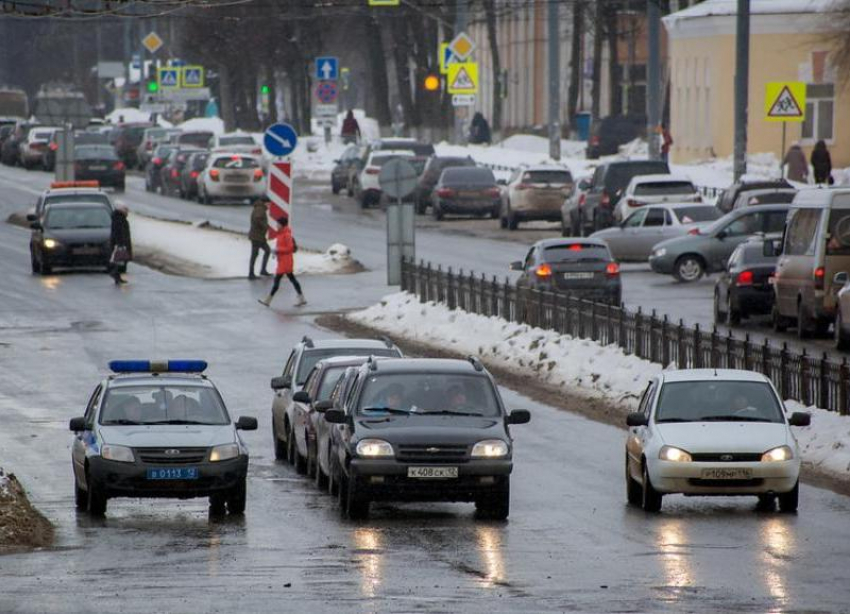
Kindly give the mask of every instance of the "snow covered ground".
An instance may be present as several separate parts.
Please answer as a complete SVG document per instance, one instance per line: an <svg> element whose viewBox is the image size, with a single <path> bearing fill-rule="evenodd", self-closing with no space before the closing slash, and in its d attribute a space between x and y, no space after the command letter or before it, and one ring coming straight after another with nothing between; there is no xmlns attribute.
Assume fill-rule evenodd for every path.
<svg viewBox="0 0 850 614"><path fill-rule="evenodd" d="M477 355L488 364L510 369L514 372L536 378L548 385L572 389L589 396L606 399L634 408L650 377L662 370L661 366L626 354L617 346L607 346L541 329L460 311L451 311L444 305L432 303L423 304L412 294L398 293L387 296L377 305L345 316L352 321L378 329L388 334L408 338L437 349ZM812 407L805 408L795 401L785 401L789 411L809 411L813 414L811 427L795 429L803 455L803 460L823 473L844 480L850 479L850 417Z"/></svg>
<svg viewBox="0 0 850 614"><path fill-rule="evenodd" d="M246 236L226 231L182 223L159 220L131 213L130 220L134 244L140 253L153 252L164 255L176 261L186 263L185 272L204 278L243 278L247 275L251 249L251 245ZM352 258L348 247L339 243L331 245L324 253L311 252L301 249L295 254L295 274L306 275L349 273L360 269L359 263ZM275 264L274 254L268 267L273 271Z"/></svg>

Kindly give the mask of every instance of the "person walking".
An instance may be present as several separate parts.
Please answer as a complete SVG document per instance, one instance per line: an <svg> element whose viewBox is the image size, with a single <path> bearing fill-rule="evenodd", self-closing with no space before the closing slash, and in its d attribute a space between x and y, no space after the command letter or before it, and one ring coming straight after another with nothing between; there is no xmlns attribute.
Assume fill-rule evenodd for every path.
<svg viewBox="0 0 850 614"><path fill-rule="evenodd" d="M263 255L262 266L260 275L269 276L270 274L267 267L271 251L266 238L268 230L268 220L267 216L268 200L260 198L254 201L251 213L250 222L250 228L248 237L251 242L251 252L248 278L252 280L257 279L255 272L255 262L260 251L263 251Z"/></svg>
<svg viewBox="0 0 850 614"><path fill-rule="evenodd" d="M818 140L813 150L810 158L813 169L814 179L816 184L824 184L831 185L833 182L831 175L832 168L831 157L824 140Z"/></svg>
<svg viewBox="0 0 850 614"><path fill-rule="evenodd" d="M795 142L788 150L783 161L783 166L787 165L786 177L790 180L801 183L808 183L808 163L799 143Z"/></svg>
<svg viewBox="0 0 850 614"><path fill-rule="evenodd" d="M473 117L472 121L470 125L469 140L470 144L491 144L491 131L488 123L481 112L476 112Z"/></svg>
<svg viewBox="0 0 850 614"><path fill-rule="evenodd" d="M356 143L361 139L361 133L359 125L354 115L352 110L349 110L344 118L341 130L341 134L344 144Z"/></svg>
<svg viewBox="0 0 850 614"><path fill-rule="evenodd" d="M293 273L294 267L293 255L298 249L290 228L288 216L285 215L277 219L280 229L269 228L268 237L276 241L277 268L272 287L270 293L263 299L257 300L268 308L279 288L282 279L285 274L293 286L297 294L296 306L304 306L306 302L300 285Z"/></svg>
<svg viewBox="0 0 850 614"><path fill-rule="evenodd" d="M127 218L128 210L125 205L117 205L112 213L110 242L111 246L111 255L109 263L109 274L113 279L116 285L127 283L121 275L126 269L128 263L132 258L132 244L129 223Z"/></svg>
<svg viewBox="0 0 850 614"><path fill-rule="evenodd" d="M665 162L669 162L669 155L671 147L674 142L672 137L666 125L662 124L661 123L659 132L661 141L660 150L661 160Z"/></svg>

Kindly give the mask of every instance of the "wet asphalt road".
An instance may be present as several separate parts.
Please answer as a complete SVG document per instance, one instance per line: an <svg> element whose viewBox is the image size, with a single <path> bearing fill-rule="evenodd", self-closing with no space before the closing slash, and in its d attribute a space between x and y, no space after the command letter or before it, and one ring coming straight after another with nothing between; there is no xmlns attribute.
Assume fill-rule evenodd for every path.
<svg viewBox="0 0 850 614"><path fill-rule="evenodd" d="M533 423L515 428L516 448L511 517L507 524L474 520L471 504L378 505L371 520L359 523L340 520L335 503L287 466L274 461L269 426L269 378L280 373L289 348L303 335L330 336L312 323L313 314L370 303L383 290L379 272L352 276L303 278L310 312L296 311L286 293L272 311L256 305L266 282L196 280L169 276L132 266L129 286L116 289L102 273L71 273L40 278L29 275L26 231L0 223L0 465L18 474L37 506L57 525L57 545L48 551L0 556L0 612L266 612L270 611L347 612L793 612L848 612L849 498L803 486L799 516L755 512L751 499L666 499L663 513L652 517L626 506L623 479L623 432L502 390L509 408L531 408ZM74 512L68 419L79 414L111 357L179 356L210 359L210 371L233 414L258 416L261 430L245 435L251 450L248 508L244 519L210 519L205 501L111 500L105 521ZM1 185L0 216L17 209L20 193Z"/></svg>

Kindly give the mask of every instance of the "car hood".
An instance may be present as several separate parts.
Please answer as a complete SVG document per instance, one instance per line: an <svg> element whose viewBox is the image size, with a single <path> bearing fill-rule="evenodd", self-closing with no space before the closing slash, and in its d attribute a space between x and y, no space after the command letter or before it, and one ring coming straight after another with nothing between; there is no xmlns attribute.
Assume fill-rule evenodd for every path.
<svg viewBox="0 0 850 614"><path fill-rule="evenodd" d="M719 452L740 453L747 452L754 453L763 452L778 446L789 444L788 430L785 423L723 422L695 422L685 423L655 424L665 444L681 448L690 453L702 453Z"/></svg>
<svg viewBox="0 0 850 614"><path fill-rule="evenodd" d="M207 447L236 441L234 430L232 424L222 425L170 425L104 426L100 427L100 435L104 443L136 447Z"/></svg>
<svg viewBox="0 0 850 614"><path fill-rule="evenodd" d="M45 236L49 237L61 242L104 242L109 240L111 235L111 228L105 228L62 229L51 229L49 228L45 230Z"/></svg>
<svg viewBox="0 0 850 614"><path fill-rule="evenodd" d="M471 444L484 439L493 438L506 439L506 434L503 420L499 417L450 416L442 415L434 416L415 415L362 419L357 420L357 434L359 439L375 437L386 440L391 443L410 444Z"/></svg>

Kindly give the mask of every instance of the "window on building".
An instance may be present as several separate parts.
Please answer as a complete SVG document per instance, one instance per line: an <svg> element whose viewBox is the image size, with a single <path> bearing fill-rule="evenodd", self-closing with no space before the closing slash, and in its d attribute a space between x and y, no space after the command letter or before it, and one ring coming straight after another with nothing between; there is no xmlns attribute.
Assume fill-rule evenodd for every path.
<svg viewBox="0 0 850 614"><path fill-rule="evenodd" d="M829 83L807 84L806 117L802 127L802 138L807 141L813 141L822 140L829 141L833 139L834 104L834 85Z"/></svg>

